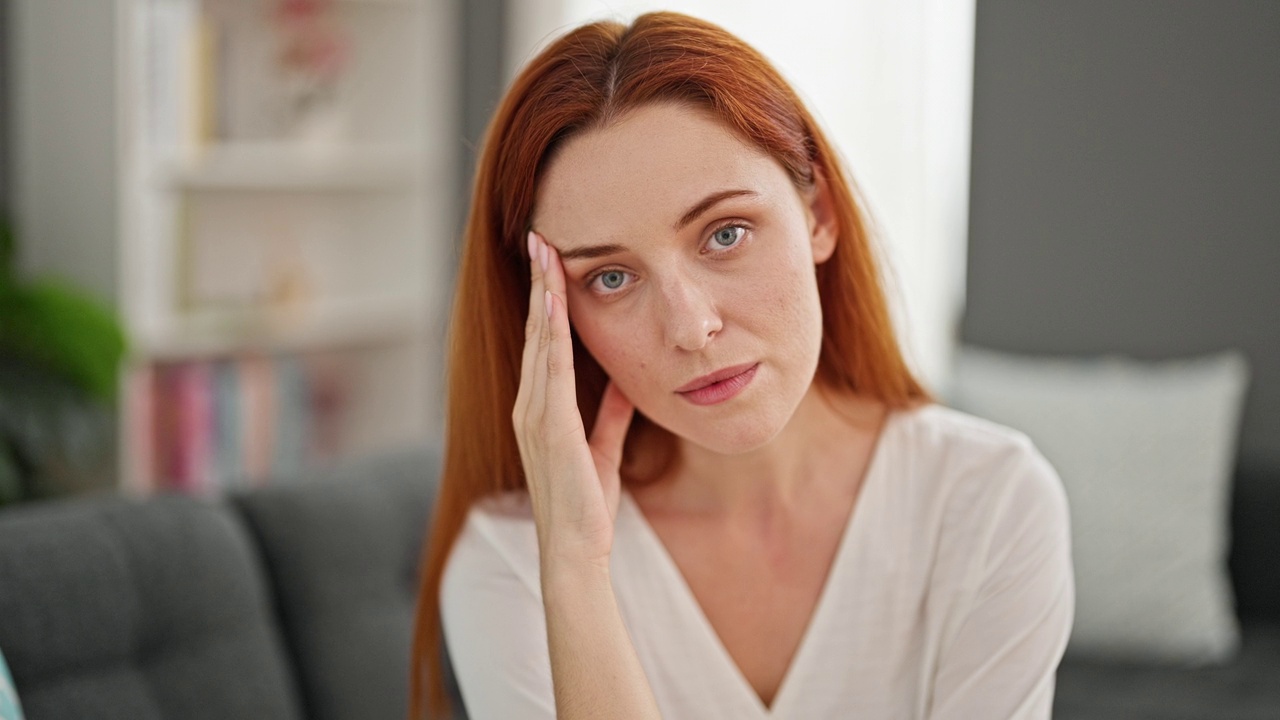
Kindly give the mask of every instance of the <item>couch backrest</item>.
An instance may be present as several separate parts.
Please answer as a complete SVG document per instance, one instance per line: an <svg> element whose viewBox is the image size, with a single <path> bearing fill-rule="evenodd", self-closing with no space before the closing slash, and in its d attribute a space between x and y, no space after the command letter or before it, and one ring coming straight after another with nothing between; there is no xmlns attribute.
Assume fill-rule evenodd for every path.
<svg viewBox="0 0 1280 720"><path fill-rule="evenodd" d="M1280 623L1280 468L1271 469L1255 466L1243 466L1237 469L1232 490L1231 519L1231 542L1229 562L1238 615L1245 622Z"/></svg>
<svg viewBox="0 0 1280 720"><path fill-rule="evenodd" d="M158 497L144 502L111 495L25 505L0 512L0 637L27 720L110 717L138 720L256 718L301 719L301 707L259 558L241 523L223 504L176 496Z"/></svg>
<svg viewBox="0 0 1280 720"><path fill-rule="evenodd" d="M269 572L281 621L297 673L307 717L318 720L401 720L407 716L408 675L417 587L419 550L438 475L438 456L425 450L410 450L347 463L323 476L238 495L233 500L251 528Z"/></svg>

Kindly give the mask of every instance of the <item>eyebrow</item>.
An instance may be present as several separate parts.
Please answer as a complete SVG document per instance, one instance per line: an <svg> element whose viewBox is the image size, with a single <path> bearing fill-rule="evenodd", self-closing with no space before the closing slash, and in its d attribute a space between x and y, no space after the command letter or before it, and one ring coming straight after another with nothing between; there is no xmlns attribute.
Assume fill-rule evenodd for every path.
<svg viewBox="0 0 1280 720"><path fill-rule="evenodd" d="M747 189L731 189L712 193L689 209L674 225L674 230L678 232L694 221L718 203L731 198L743 196L758 196L757 192Z"/></svg>
<svg viewBox="0 0 1280 720"><path fill-rule="evenodd" d="M562 262L572 261L582 259L594 259L620 253L626 250L624 246L617 244L603 244L563 250L557 249L557 252Z"/></svg>
<svg viewBox="0 0 1280 720"><path fill-rule="evenodd" d="M730 189L712 193L694 205L680 217L673 227L676 232L681 231L717 204L731 198L745 196L758 196L757 192L746 189ZM562 261L570 261L582 259L594 259L624 252L628 249L620 244L610 243L611 244L594 245L577 248L565 249L557 251Z"/></svg>

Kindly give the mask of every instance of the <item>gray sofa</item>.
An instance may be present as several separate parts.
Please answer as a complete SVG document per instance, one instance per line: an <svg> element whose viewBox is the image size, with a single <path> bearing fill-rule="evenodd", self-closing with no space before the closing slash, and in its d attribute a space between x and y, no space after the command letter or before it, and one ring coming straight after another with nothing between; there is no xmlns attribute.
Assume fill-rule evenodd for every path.
<svg viewBox="0 0 1280 720"><path fill-rule="evenodd" d="M1280 720L1280 476L1256 467L1241 467L1235 474L1232 492L1230 570L1242 632L1242 647L1237 657L1227 664L1201 668L1184 668L1104 662L1067 655L1058 672L1054 718L1060 720Z"/></svg>
<svg viewBox="0 0 1280 720"><path fill-rule="evenodd" d="M142 501L107 495L33 504L0 511L0 642L28 720L121 719L248 719L401 720L406 717L408 667L420 540L433 495L438 463L435 455L425 449L367 458L309 479L236 494L218 502L166 494Z"/></svg>
<svg viewBox="0 0 1280 720"><path fill-rule="evenodd" d="M411 451L364 460L307 480L234 495L220 503L168 495L140 502L111 496L42 503L0 512L0 646L9 661L28 720L254 718L372 720L404 718L419 542L433 497L438 461L429 451ZM1280 484L1274 476L1241 473L1235 487L1231 565L1245 634L1242 654L1227 666L1193 670L1119 665L1069 658L1059 670L1054 716L1060 720L1175 720L1190 719L1274 720L1280 717L1280 523Z"/></svg>

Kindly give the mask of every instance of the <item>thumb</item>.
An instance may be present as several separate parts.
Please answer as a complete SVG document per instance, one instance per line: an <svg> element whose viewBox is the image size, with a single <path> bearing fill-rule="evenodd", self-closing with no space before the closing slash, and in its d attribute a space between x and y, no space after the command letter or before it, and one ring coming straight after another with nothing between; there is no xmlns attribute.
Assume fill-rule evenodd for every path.
<svg viewBox="0 0 1280 720"><path fill-rule="evenodd" d="M635 408L613 381L609 380L603 395L589 442L590 445L616 468L620 465L623 446Z"/></svg>

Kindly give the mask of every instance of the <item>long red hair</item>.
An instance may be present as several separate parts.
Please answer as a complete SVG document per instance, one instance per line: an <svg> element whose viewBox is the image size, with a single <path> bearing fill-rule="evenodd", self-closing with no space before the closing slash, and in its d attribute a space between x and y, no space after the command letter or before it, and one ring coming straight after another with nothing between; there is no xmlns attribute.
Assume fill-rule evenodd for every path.
<svg viewBox="0 0 1280 720"><path fill-rule="evenodd" d="M630 109L653 102L679 102L708 109L748 141L775 157L799 188L811 188L819 171L828 182L840 234L832 257L816 269L825 330L816 379L826 389L874 397L895 408L933 401L905 364L893 328L867 221L835 151L790 86L757 51L716 25L684 15L659 11L639 16L630 26L608 21L583 25L557 40L525 67L505 95L490 124L478 163L452 312L448 357L447 434L440 485L420 580L411 679L410 718L444 717L449 711L441 664L440 585L447 558L473 503L487 495L526 487L511 418L518 387L529 292L526 240L538 182L551 154L570 136L604 126ZM675 444L669 433L636 413L624 450L623 482L644 482L635 450L643 437L646 455L667 453ZM607 377L591 356L575 343L575 367L580 411L589 434Z"/></svg>

